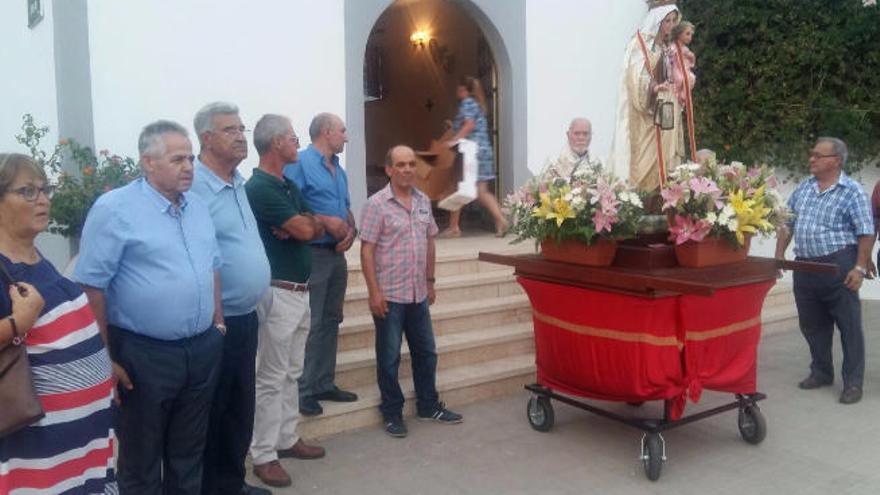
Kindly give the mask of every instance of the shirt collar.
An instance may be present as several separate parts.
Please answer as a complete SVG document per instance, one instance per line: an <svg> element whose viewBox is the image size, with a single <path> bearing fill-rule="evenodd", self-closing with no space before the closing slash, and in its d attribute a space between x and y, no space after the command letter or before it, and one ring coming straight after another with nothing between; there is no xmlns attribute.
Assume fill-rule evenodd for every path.
<svg viewBox="0 0 880 495"><path fill-rule="evenodd" d="M243 177L237 169L233 171L233 184L230 184L218 176L197 157L194 161L194 165L196 169L195 173L204 176L205 182L215 195L225 188L231 187L236 189L242 186L244 181Z"/></svg>
<svg viewBox="0 0 880 495"><path fill-rule="evenodd" d="M858 183L848 176L845 172L841 171L841 172L836 183L824 191L819 192L824 192L832 189L838 186L846 188L855 188ZM819 187L818 180L814 175L810 177L811 186L817 191L819 191Z"/></svg>
<svg viewBox="0 0 880 495"><path fill-rule="evenodd" d="M316 148L313 144L309 144L305 151L312 153L318 157L320 163L323 167L323 162L324 156L321 151ZM333 163L335 167L340 168L339 160L339 156L336 154L331 154L331 163Z"/></svg>
<svg viewBox="0 0 880 495"><path fill-rule="evenodd" d="M399 203L396 199L390 181L389 181L383 189L376 193L382 195L379 197L385 201L395 201ZM425 195L417 187L412 187L412 195L414 200L414 203L420 201Z"/></svg>
<svg viewBox="0 0 880 495"><path fill-rule="evenodd" d="M143 177L138 179L141 183L141 189L154 204L159 211L163 213L169 212L175 208L175 205L171 202L157 190ZM189 200L189 191L181 193L179 209L184 210L188 204Z"/></svg>

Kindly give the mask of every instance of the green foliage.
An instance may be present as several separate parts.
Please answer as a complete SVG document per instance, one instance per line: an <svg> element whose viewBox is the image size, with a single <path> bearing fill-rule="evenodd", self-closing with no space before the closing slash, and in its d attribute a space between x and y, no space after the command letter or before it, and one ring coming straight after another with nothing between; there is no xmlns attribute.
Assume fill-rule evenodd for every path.
<svg viewBox="0 0 880 495"><path fill-rule="evenodd" d="M817 137L827 135L842 138L850 148L850 170L855 170L880 158L880 64L880 7L863 5L863 0L741 0L735 1L679 0L678 5L686 19L697 25L691 49L697 54L697 83L693 92L698 146L712 148L725 160L737 157L747 162L766 161L776 167L806 174L807 153Z"/></svg>
<svg viewBox="0 0 880 495"><path fill-rule="evenodd" d="M101 194L130 182L140 175L140 168L133 159L112 154L104 149L96 156L90 147L83 146L72 140L62 140L54 146L50 154L42 150L41 141L49 131L48 127L36 124L30 114L23 115L22 133L16 136L17 141L27 147L31 155L44 169L56 188L51 200L49 231L68 237L80 237L88 211Z"/></svg>

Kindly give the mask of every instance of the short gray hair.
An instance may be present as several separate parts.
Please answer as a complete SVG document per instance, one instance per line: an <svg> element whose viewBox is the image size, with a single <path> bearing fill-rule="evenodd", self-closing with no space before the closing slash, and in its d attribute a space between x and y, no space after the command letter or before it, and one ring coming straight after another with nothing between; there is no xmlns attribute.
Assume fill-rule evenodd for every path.
<svg viewBox="0 0 880 495"><path fill-rule="evenodd" d="M171 133L181 135L188 138L188 132L183 126L175 122L167 120L159 120L144 127L139 136L138 141L138 151L141 156L146 155L154 157L158 157L165 153L166 149L163 135Z"/></svg>
<svg viewBox="0 0 880 495"><path fill-rule="evenodd" d="M833 144L832 145L833 154L839 157L841 161L841 169L846 165L848 157L848 150L846 144L840 139L833 137L819 137L816 144L825 142Z"/></svg>
<svg viewBox="0 0 880 495"><path fill-rule="evenodd" d="M254 128L253 141L255 147L259 155L262 155L270 150L273 138L285 135L291 123L290 119L284 116L275 114L266 114L261 117Z"/></svg>
<svg viewBox="0 0 880 495"><path fill-rule="evenodd" d="M211 131L213 123L213 117L216 115L238 115L239 111L238 107L231 103L218 101L210 103L202 107L195 115L193 124L196 134L200 139L204 132Z"/></svg>
<svg viewBox="0 0 880 495"><path fill-rule="evenodd" d="M309 127L309 136L312 141L319 137L324 130L330 128L335 124L336 120L341 120L339 117L331 113L323 112L325 113L320 113L313 118Z"/></svg>

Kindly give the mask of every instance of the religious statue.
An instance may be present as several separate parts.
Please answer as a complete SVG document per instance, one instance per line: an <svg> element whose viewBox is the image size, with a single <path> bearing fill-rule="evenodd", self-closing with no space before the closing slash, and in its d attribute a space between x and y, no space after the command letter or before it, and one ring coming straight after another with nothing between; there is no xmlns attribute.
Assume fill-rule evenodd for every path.
<svg viewBox="0 0 880 495"><path fill-rule="evenodd" d="M648 2L650 9L641 25L627 46L619 89L616 125L608 165L619 177L626 178L641 191L654 192L665 182L666 172L681 163L684 158L684 144L680 105L673 92L670 52L671 32L680 19L680 13L672 0L653 0Z"/></svg>

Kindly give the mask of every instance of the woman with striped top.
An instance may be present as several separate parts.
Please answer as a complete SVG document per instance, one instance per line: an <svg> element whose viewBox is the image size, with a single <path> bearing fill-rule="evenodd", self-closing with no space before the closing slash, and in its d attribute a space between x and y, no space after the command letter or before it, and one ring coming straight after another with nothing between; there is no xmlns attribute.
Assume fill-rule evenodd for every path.
<svg viewBox="0 0 880 495"><path fill-rule="evenodd" d="M46 415L40 421L0 438L0 493L13 495L38 494L79 494L116 493L111 368L110 360L86 297L77 285L61 276L50 263L41 256L34 245L34 237L48 227L49 196L51 191L42 168L28 157L20 154L0 154L0 262L21 291L9 286L5 276L0 293L0 348L11 344L13 333L26 336L24 343L33 373L34 385Z"/></svg>

